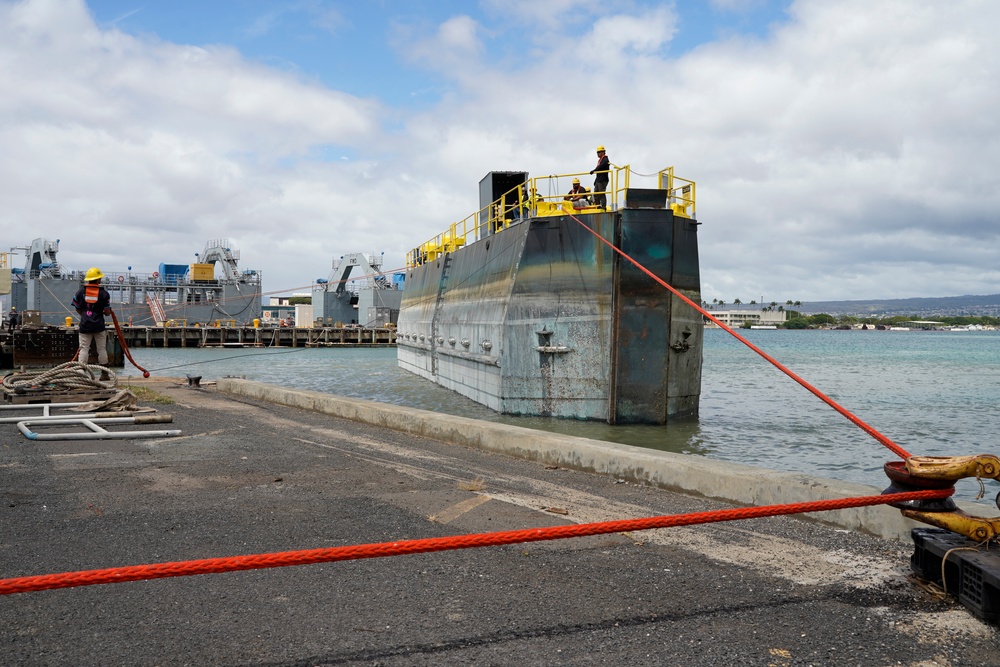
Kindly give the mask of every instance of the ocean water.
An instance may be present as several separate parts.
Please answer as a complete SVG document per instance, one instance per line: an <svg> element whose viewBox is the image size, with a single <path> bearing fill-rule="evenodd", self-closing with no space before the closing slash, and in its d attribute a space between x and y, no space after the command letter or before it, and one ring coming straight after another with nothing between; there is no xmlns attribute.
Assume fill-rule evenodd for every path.
<svg viewBox="0 0 1000 667"><path fill-rule="evenodd" d="M206 380L232 376L574 435L873 485L888 485L881 466L897 456L723 330L710 328L705 334L702 401L699 419L658 426L618 426L569 420L503 416L428 381L397 369L394 348L298 348L292 349L138 348L131 351L137 362L158 376L200 375ZM740 334L913 455L1000 454L1000 332L848 331L750 330ZM977 481L969 480L957 484L957 497L970 501L980 490ZM1000 485L988 480L986 501L992 504ZM139 374L129 366L126 375Z"/></svg>

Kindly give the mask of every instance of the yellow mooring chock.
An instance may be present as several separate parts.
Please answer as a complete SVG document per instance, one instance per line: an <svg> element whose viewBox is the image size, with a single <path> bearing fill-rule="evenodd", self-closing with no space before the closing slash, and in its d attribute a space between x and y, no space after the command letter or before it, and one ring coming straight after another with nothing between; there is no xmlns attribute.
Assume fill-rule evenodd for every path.
<svg viewBox="0 0 1000 667"><path fill-rule="evenodd" d="M940 457L914 456L905 460L885 463L884 469L892 484L882 493L889 494L916 490L950 488L957 480L974 477L982 484L982 479L1000 479L1000 458L994 455L983 454L974 456ZM906 517L951 531L979 542L995 540L1000 534L1000 518L983 518L970 515L958 508L950 497L942 500L916 501L893 503ZM1000 509L1000 493L998 493L997 504ZM985 493L985 487L982 487L979 498Z"/></svg>

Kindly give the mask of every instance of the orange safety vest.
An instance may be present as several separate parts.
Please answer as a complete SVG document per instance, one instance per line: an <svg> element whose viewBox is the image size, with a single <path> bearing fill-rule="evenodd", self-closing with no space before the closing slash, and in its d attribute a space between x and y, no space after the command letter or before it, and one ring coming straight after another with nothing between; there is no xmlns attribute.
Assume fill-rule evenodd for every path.
<svg viewBox="0 0 1000 667"><path fill-rule="evenodd" d="M85 301L89 304L95 304L99 297L101 287L98 285L87 284L85 287Z"/></svg>

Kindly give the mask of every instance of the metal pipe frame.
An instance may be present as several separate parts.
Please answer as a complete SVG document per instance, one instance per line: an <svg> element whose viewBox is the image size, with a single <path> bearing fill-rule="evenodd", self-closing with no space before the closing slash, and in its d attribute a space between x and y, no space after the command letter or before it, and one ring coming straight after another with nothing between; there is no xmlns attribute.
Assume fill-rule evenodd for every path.
<svg viewBox="0 0 1000 667"><path fill-rule="evenodd" d="M172 416L156 414L127 417L103 418L91 418L81 417L57 419L50 418L21 420L17 423L18 429L30 440L97 440L128 439L178 436L182 430L124 431L109 432L100 424L133 424L172 423ZM81 425L87 428L89 432L49 433L43 434L32 431L29 427L34 424L49 426L66 426Z"/></svg>

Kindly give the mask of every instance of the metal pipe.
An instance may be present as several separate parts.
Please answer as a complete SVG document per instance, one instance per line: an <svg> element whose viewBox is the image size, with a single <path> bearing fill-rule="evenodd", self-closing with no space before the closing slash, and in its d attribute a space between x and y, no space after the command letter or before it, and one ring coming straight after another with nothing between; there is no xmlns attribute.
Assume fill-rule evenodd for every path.
<svg viewBox="0 0 1000 667"><path fill-rule="evenodd" d="M59 414L52 415L46 411L42 415L6 417L0 417L0 424L15 423L19 423L28 420L39 423L47 423L53 421L75 419L93 419L97 418L102 419L107 418L128 417L142 415L145 413L128 411L114 412L81 413Z"/></svg>
<svg viewBox="0 0 1000 667"><path fill-rule="evenodd" d="M30 419L20 421L17 425L20 431L30 440L93 440L126 439L175 436L181 434L181 430L141 431L122 431L110 432L101 427L100 424L135 424L168 423L172 422L172 415L153 414L128 417L100 418L88 418L84 417L66 418ZM81 425L87 428L89 432L50 433L42 434L29 430L32 423L47 426L66 426Z"/></svg>
<svg viewBox="0 0 1000 667"><path fill-rule="evenodd" d="M42 408L43 412L42 416L49 416L51 408L60 408L77 407L85 404L88 402L73 402L71 403L56 403L12 405L0 405L0 411L33 409Z"/></svg>

